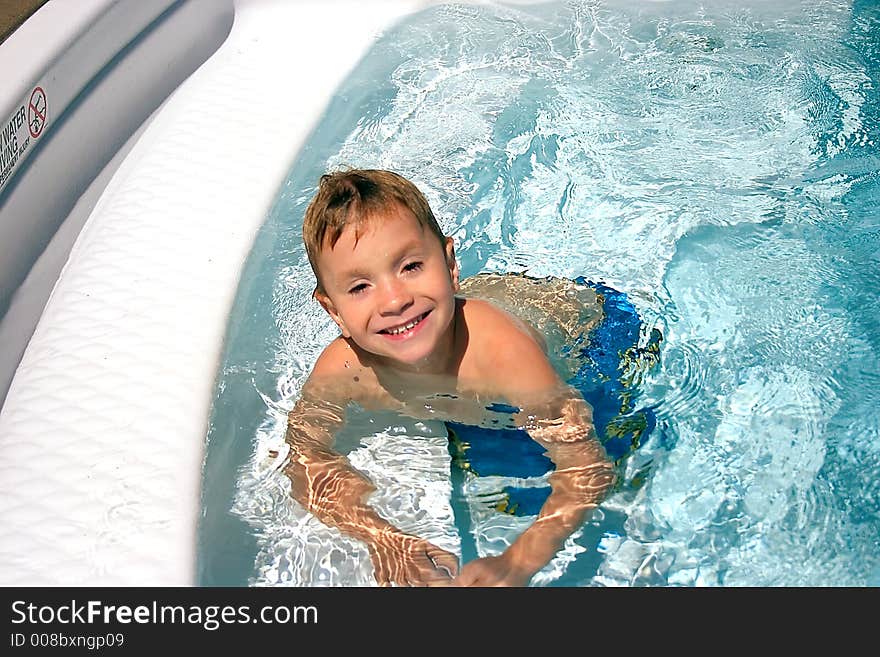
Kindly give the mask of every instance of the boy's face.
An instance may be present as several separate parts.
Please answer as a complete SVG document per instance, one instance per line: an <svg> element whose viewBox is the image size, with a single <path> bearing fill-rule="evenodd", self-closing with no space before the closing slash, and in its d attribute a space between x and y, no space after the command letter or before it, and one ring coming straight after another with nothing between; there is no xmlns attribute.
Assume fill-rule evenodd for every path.
<svg viewBox="0 0 880 657"><path fill-rule="evenodd" d="M408 368L428 367L444 363L452 347L451 330L455 309L454 295L458 288L458 271L451 238L447 238L445 248L431 231L422 227L412 213L402 206L394 205L382 214L371 218L362 227L359 239L355 242L355 228L346 227L333 248L326 244L316 259L324 292L316 292L316 298L332 317L344 335L364 350Z"/></svg>

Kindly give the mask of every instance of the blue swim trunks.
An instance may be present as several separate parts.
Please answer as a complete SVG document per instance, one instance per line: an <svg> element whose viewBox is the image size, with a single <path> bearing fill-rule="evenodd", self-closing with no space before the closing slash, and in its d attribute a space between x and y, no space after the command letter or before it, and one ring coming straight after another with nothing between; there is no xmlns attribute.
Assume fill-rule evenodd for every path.
<svg viewBox="0 0 880 657"><path fill-rule="evenodd" d="M656 425L655 415L650 408L635 409L630 373L635 362L654 364L659 350L660 334L655 331L646 346L639 346L642 322L634 306L623 293L601 284L588 281L580 277L575 282L592 288L603 301L604 319L576 344L565 345L563 349L579 363L576 374L566 382L580 392L593 409L593 417L597 435L611 459L619 465L642 443ZM522 429L489 429L448 422L450 452L453 458L453 476L460 478L465 471L480 477L493 476L516 479L533 479L542 477L553 469L553 463L544 453L544 449ZM537 515L550 493L549 485L527 487L508 485L491 502L497 511L520 516ZM513 412L517 410L496 405L492 410Z"/></svg>

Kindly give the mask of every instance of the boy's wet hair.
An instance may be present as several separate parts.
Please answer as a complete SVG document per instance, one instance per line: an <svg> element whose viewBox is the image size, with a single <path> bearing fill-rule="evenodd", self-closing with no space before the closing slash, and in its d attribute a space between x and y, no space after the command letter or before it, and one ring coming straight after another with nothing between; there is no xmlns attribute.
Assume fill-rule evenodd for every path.
<svg viewBox="0 0 880 657"><path fill-rule="evenodd" d="M317 260L321 249L334 246L347 226L354 226L358 237L362 226L374 216L398 204L411 211L420 225L434 233L443 247L446 239L425 197L414 184L399 174L385 170L363 169L348 169L325 174L320 179L317 192L306 210L303 225L303 239L309 260L317 281L317 289L322 289Z"/></svg>

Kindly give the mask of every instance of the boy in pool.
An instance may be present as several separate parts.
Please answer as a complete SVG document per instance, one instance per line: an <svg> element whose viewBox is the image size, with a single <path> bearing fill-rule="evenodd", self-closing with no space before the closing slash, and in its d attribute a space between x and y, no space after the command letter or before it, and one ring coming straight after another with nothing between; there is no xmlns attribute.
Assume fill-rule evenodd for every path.
<svg viewBox="0 0 880 657"><path fill-rule="evenodd" d="M366 543L379 585L523 586L548 563L616 481L614 468L596 437L589 404L560 378L547 356L543 336L534 327L488 300L456 294L462 289L452 239L443 235L424 196L411 182L390 171L353 170L324 175L304 217L303 233L306 249L317 283L314 295L342 332L322 351L289 418L286 440L291 449L285 471L291 481L291 495L319 519ZM459 570L458 557L421 538L401 531L384 519L366 502L374 485L333 448L334 434L343 425L346 406L354 401L367 409L388 408L416 418L428 418L487 426L486 411L494 402L513 407L513 421L541 445L556 467L550 478L551 492L536 519L501 555L472 560ZM470 293L501 299L526 288L532 279L496 276L479 280Z"/></svg>

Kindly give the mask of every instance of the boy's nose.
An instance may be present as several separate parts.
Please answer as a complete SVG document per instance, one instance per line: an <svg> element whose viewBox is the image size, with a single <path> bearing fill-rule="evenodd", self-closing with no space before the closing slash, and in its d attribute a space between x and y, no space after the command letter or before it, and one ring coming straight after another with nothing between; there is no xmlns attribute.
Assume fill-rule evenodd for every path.
<svg viewBox="0 0 880 657"><path fill-rule="evenodd" d="M405 286L398 281L392 281L383 286L380 309L381 315L394 315L399 314L411 306L413 302L413 298Z"/></svg>

